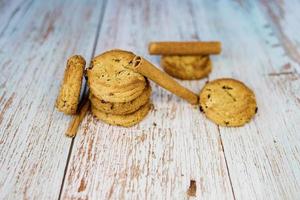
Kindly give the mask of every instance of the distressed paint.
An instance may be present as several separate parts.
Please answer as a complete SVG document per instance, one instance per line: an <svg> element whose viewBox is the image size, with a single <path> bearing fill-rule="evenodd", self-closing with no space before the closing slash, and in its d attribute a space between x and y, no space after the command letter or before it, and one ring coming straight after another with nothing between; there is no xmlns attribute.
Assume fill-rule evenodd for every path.
<svg viewBox="0 0 300 200"><path fill-rule="evenodd" d="M299 1L212 1L146 1L137 3L132 0L120 1L116 0L108 1L106 6L93 0L85 4L78 1L55 2L27 1L15 0L0 2L0 164L0 199L28 198L47 199L59 198L66 199L214 199L297 199L300 195L300 125L299 34L295 34L300 29ZM160 40L220 40L223 45L223 53L218 56L212 56L214 67L208 79L197 81L179 81L184 85L198 93L207 80L211 80L221 77L233 77L244 82L256 92L258 106L258 113L252 122L241 128L220 128L208 120L200 113L198 108L190 105L152 83L154 108L144 121L132 128L112 127L98 121L90 114L85 118L76 138L72 141L64 136L70 118L53 110L53 106L67 57L75 53L84 55L89 62L91 56L112 48L121 48L134 51L150 60L159 67L159 56L148 56L147 47L149 41ZM187 194L192 179L196 181L196 197L192 197Z"/></svg>
<svg viewBox="0 0 300 200"><path fill-rule="evenodd" d="M1 35L0 40L0 65L1 69L0 80L0 181L0 199L58 199L61 187L71 141L63 135L71 118L54 110L54 104L67 57L75 53L82 54L89 60L92 53L97 32L97 28L102 5L93 0L88 3L81 3L77 1L33 1L23 1L21 5L19 1L3 1L0 5L7 9L0 16L1 22L5 17L7 22L4 27L0 26ZM6 2L10 5L5 6Z"/></svg>
<svg viewBox="0 0 300 200"><path fill-rule="evenodd" d="M193 3L193 9L197 10L195 16L200 24L205 24L197 30L202 33L203 38L214 37L218 36L223 43L223 54L215 58L214 63L215 69L209 78L212 80L221 77L233 77L244 82L255 91L258 105L258 113L252 122L241 128L219 128L234 192L236 199L297 199L300 195L300 164L299 160L300 140L300 106L299 102L300 92L300 81L298 71L299 65L294 57L300 49L296 48L299 38L294 35L292 39L295 49L290 49L294 54L286 50L286 44L281 35L293 35L294 32L289 32L289 26L300 27L299 20L291 25L283 18L281 23L269 19L269 13L264 11L265 6L275 7L279 5L275 1L273 6L267 4L250 1L241 5L234 3L230 4L223 2L214 3L205 5L198 3ZM291 8L287 1L281 9ZM213 7L217 15L208 10ZM278 27L283 27L282 32L278 32ZM289 13L289 9L281 12ZM201 15L205 15L207 19L203 19ZM212 23L207 23L208 18Z"/></svg>

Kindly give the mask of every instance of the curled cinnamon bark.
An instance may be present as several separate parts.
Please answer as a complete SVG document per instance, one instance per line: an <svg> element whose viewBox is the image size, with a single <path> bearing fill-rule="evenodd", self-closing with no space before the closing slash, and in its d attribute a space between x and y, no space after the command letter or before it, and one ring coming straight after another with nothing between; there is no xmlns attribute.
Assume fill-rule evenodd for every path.
<svg viewBox="0 0 300 200"><path fill-rule="evenodd" d="M202 55L219 54L221 51L221 43L216 41L206 42L194 41L196 42L151 42L149 45L149 53L152 55Z"/></svg>

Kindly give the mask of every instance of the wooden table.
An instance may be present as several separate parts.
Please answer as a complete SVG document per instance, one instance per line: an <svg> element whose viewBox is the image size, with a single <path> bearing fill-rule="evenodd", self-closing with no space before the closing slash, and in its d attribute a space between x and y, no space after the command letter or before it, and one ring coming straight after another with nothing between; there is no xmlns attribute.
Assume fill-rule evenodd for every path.
<svg viewBox="0 0 300 200"><path fill-rule="evenodd" d="M123 0L98 1L60 0L45 1L31 0L1 0L0 5L0 185L0 199L186 199L190 198L203 199L300 199L300 193L300 25L300 2L292 0L258 1L205 1L157 0L145 1ZM240 128L229 128L219 127L210 121L194 107L152 83L154 108L143 122L132 128L113 127L98 121L90 114L84 119L76 138L72 139L63 136L71 118L56 111L54 105L67 58L74 54L82 54L89 62L93 56L114 47L129 50L146 57L159 67L159 57L148 55L147 48L148 42L161 40L218 40L222 42L223 48L222 54L212 57L214 68L208 79L197 81L179 81L185 86L198 93L206 81L222 77L230 77L243 81L256 92L258 107L258 113L250 123ZM196 181L196 197L189 197L186 193L192 179Z"/></svg>

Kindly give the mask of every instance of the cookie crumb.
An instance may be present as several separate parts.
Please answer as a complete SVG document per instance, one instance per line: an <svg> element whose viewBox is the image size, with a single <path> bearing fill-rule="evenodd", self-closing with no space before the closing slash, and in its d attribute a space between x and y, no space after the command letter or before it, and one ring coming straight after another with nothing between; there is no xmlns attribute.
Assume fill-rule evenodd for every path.
<svg viewBox="0 0 300 200"><path fill-rule="evenodd" d="M157 127L156 126L158 125L154 122L153 121L153 126Z"/></svg>
<svg viewBox="0 0 300 200"><path fill-rule="evenodd" d="M196 196L196 189L197 189L196 185L196 181L194 180L190 180L190 185L187 191L187 195L190 196Z"/></svg>
<svg viewBox="0 0 300 200"><path fill-rule="evenodd" d="M256 107L255 112L256 114L258 110L258 107Z"/></svg>

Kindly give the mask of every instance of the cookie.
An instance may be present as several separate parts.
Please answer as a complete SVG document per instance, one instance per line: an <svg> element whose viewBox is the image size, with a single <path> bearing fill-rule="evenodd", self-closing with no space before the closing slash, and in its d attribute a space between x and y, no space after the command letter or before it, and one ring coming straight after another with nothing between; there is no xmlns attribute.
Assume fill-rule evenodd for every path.
<svg viewBox="0 0 300 200"><path fill-rule="evenodd" d="M143 91L146 86L146 80L144 76L124 67L133 64L132 61L135 56L132 52L125 51L121 50L112 50L104 53L96 57L92 60L91 67L87 70L88 80L88 84L90 88L92 94L98 98L103 100L107 102L119 103L120 102L127 102L131 101L139 96Z"/></svg>
<svg viewBox="0 0 300 200"><path fill-rule="evenodd" d="M162 56L161 59L161 65L165 72L174 77L179 79L186 80L200 79L207 76L211 72L212 68L212 64L210 59L209 56L205 56L200 55L196 56Z"/></svg>
<svg viewBox="0 0 300 200"><path fill-rule="evenodd" d="M105 113L96 109L93 105L92 108L92 112L95 117L109 124L114 125L128 127L132 126L138 123L143 120L148 113L151 107L151 103L149 102L148 102L136 111L130 114L124 115L117 115Z"/></svg>
<svg viewBox="0 0 300 200"><path fill-rule="evenodd" d="M241 126L250 121L257 111L257 106L255 96L252 90L251 90L245 85L241 82L233 79L228 79L224 78L215 80L206 84L200 93L200 110L211 120L217 124L223 126Z"/></svg>
<svg viewBox="0 0 300 200"><path fill-rule="evenodd" d="M151 94L151 89L150 85L147 85L142 94L133 100L128 102L119 103L115 103L107 102L96 97L95 97L91 92L89 97L92 104L97 110L107 113L112 114L121 115L128 114L134 112L149 101L149 98Z"/></svg>
<svg viewBox="0 0 300 200"><path fill-rule="evenodd" d="M74 114L76 113L79 101L82 79L86 62L85 61L83 57L78 55L75 55L68 59L66 68L64 74L63 82L62 82L58 97L57 96L55 107L60 111L66 114Z"/></svg>

